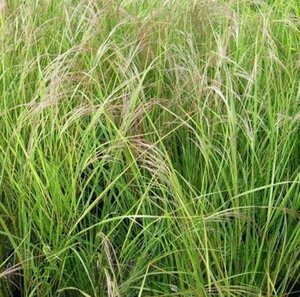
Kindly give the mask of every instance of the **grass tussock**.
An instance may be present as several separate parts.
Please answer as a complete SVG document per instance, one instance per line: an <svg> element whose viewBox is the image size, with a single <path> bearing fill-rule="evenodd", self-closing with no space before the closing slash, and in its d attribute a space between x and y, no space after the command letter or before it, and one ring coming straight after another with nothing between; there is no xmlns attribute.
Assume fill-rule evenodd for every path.
<svg viewBox="0 0 300 297"><path fill-rule="evenodd" d="M277 297L298 296L300 277L300 108L300 4L299 0L233 1L188 0L144 1L114 0L38 1L0 0L0 296L107 296L111 297L132 296L210 296L229 297L246 296Z"/></svg>

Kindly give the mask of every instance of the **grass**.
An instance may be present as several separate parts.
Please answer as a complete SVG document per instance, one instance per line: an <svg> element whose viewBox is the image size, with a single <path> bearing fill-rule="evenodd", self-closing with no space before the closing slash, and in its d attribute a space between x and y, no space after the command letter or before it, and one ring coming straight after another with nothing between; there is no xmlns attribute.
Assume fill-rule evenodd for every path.
<svg viewBox="0 0 300 297"><path fill-rule="evenodd" d="M124 0L38 1L0 0L0 296L83 296L136 297L147 296L226 297L245 296L276 297L299 296L300 278L300 3L296 0L232 0L228 1L196 0L136 1Z"/></svg>

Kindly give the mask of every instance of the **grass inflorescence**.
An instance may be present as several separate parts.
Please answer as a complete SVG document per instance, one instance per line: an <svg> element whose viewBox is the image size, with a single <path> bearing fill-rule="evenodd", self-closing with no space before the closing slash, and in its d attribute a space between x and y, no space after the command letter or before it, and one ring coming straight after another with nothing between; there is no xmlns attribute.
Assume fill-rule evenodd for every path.
<svg viewBox="0 0 300 297"><path fill-rule="evenodd" d="M300 296L300 248L300 0L167 0L163 1L97 0L34 0L30 1L0 0L0 296L49 297L53 296L132 297L150 296L223 297L251 296L272 297Z"/></svg>

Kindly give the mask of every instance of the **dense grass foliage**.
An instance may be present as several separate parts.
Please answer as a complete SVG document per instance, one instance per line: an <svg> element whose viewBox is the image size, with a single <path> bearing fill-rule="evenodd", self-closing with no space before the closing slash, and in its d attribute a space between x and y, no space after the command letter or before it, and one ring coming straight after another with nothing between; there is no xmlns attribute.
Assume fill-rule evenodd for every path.
<svg viewBox="0 0 300 297"><path fill-rule="evenodd" d="M30 0L0 0L0 296L48 297L55 296L131 297L152 296L223 297L246 296L300 296L289 292L298 290L300 278L300 0L147 0Z"/></svg>

